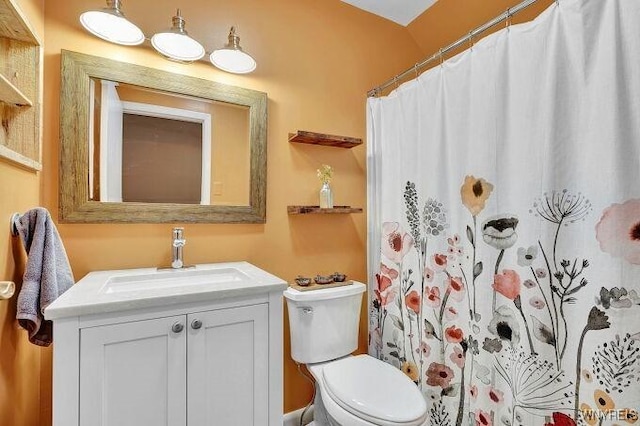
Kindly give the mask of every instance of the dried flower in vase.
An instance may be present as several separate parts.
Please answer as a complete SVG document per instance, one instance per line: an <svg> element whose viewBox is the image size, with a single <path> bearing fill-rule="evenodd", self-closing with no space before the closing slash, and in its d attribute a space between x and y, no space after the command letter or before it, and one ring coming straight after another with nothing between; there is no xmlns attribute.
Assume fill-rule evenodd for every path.
<svg viewBox="0 0 640 426"><path fill-rule="evenodd" d="M317 175L320 180L323 184L328 184L331 180L333 174L333 170L331 166L324 164L323 164L321 168L317 170Z"/></svg>

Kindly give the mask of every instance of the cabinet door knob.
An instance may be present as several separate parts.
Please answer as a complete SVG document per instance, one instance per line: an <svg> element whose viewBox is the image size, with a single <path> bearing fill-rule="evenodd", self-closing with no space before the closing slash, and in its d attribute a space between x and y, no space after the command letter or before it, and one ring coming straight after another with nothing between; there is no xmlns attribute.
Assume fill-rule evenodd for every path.
<svg viewBox="0 0 640 426"><path fill-rule="evenodd" d="M196 330L201 328L202 326L202 321L196 319L192 321L191 326L192 328Z"/></svg>
<svg viewBox="0 0 640 426"><path fill-rule="evenodd" d="M175 333L180 333L184 329L184 325L182 323L178 322L175 322L172 327L172 331Z"/></svg>

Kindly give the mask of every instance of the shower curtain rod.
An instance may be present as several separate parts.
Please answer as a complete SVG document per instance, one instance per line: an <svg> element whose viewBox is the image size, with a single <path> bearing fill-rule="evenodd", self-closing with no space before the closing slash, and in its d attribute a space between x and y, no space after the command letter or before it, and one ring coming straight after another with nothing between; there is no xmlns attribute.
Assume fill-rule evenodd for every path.
<svg viewBox="0 0 640 426"><path fill-rule="evenodd" d="M470 41L476 36L495 26L496 25L509 19L516 14L538 1L539 0L525 0L515 6L508 9L500 15L471 31L465 36L445 47L440 49L437 53L426 59L417 63L412 67L397 75L366 93L368 97L375 97L380 95L381 91L398 82L411 73L415 72L417 77L419 69L438 59L442 59L443 55Z"/></svg>

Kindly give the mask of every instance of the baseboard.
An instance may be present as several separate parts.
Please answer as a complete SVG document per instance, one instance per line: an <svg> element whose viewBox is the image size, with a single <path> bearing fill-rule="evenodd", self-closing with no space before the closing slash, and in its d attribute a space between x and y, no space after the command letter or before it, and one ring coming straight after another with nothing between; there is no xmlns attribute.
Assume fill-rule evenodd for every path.
<svg viewBox="0 0 640 426"><path fill-rule="evenodd" d="M300 418L305 408L301 408L299 409L285 414L283 418L283 426L300 426ZM313 419L313 404L307 411L305 417L306 417L305 421L305 425Z"/></svg>

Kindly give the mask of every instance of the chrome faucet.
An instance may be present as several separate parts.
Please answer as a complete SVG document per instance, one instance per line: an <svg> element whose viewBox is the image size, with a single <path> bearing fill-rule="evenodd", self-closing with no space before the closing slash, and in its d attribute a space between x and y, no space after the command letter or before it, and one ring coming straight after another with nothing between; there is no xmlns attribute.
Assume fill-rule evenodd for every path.
<svg viewBox="0 0 640 426"><path fill-rule="evenodd" d="M184 264L183 257L183 248L186 243L186 239L184 237L184 228L180 227L173 228L172 253L172 258L171 267L174 269L178 269L183 268Z"/></svg>

